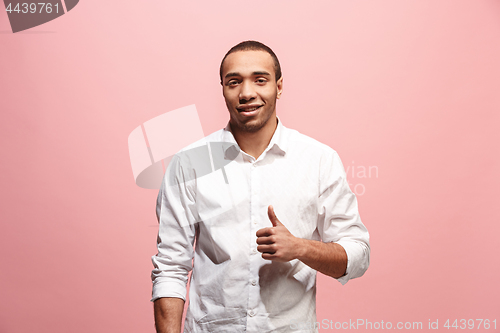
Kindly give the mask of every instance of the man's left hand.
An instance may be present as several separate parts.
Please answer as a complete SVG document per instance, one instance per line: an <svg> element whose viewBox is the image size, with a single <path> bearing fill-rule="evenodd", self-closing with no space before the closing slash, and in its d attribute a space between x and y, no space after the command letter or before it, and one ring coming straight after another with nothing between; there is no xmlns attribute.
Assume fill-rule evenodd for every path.
<svg viewBox="0 0 500 333"><path fill-rule="evenodd" d="M301 246L301 239L294 236L288 230L278 219L275 214L272 206L268 206L268 216L273 226L264 228L257 231L257 250L262 253L262 258L264 259L283 262L287 262L298 257Z"/></svg>

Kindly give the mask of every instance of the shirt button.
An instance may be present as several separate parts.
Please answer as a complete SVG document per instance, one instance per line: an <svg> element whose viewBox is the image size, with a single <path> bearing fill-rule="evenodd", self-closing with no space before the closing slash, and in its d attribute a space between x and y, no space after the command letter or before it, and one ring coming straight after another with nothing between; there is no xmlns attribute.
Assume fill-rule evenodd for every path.
<svg viewBox="0 0 500 333"><path fill-rule="evenodd" d="M255 316L256 313L252 310L249 311L249 316L251 317Z"/></svg>
<svg viewBox="0 0 500 333"><path fill-rule="evenodd" d="M252 254L257 254L257 249L253 248L255 249L252 249Z"/></svg>
<svg viewBox="0 0 500 333"><path fill-rule="evenodd" d="M252 280L251 283L252 286L256 286L257 285L257 281L256 280Z"/></svg>

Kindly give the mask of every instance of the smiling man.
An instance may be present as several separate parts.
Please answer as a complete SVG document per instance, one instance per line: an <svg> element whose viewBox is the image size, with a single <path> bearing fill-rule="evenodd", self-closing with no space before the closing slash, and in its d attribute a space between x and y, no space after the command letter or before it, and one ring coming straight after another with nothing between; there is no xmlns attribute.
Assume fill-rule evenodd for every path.
<svg viewBox="0 0 500 333"><path fill-rule="evenodd" d="M189 295L190 300L185 322L185 332L316 332L316 271L321 272L345 284L348 280L362 276L368 267L370 250L368 233L359 216L356 197L349 188L340 158L333 149L294 130L286 128L276 116L276 103L284 90L279 60L270 48L258 42L246 41L231 48L222 61L220 71L223 94L230 116L227 126L185 149L211 142L222 142L220 156L233 161L225 167L224 178L218 171L196 178L198 159L172 159L158 196L157 213L160 225L158 236L158 254L152 257L154 268L152 274L156 332L180 332L188 274L192 270Z"/></svg>

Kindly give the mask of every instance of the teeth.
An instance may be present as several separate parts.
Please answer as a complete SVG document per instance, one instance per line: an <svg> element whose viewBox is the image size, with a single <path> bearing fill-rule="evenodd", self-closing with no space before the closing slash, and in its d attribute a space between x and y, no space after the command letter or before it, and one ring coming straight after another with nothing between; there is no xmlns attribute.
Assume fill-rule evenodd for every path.
<svg viewBox="0 0 500 333"><path fill-rule="evenodd" d="M244 112L248 112L256 110L258 107L254 107L256 108L252 108L243 110Z"/></svg>

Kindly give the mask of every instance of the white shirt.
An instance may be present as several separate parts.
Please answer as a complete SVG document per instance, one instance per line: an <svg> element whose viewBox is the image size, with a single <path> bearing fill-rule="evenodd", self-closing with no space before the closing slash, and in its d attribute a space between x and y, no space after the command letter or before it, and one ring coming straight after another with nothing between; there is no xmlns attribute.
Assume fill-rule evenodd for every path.
<svg viewBox="0 0 500 333"><path fill-rule="evenodd" d="M359 216L356 197L349 188L340 158L333 149L294 130L286 128L278 120L278 126L266 150L256 159L240 150L228 126L185 148L169 164L157 201L157 215L159 220L158 253L152 257L154 268L151 275L153 283L152 301L162 297L177 297L186 300L186 287L189 271L193 270L190 283L189 306L185 321L185 332L317 332L316 329L296 330L316 322L316 271L298 260L283 263L263 259L257 250L256 233L259 229L272 226L267 214L268 205L273 205L277 217L294 236L324 242L335 242L343 246L348 256L347 272L338 281L344 284L350 279L362 276L369 265L369 235Z"/></svg>

